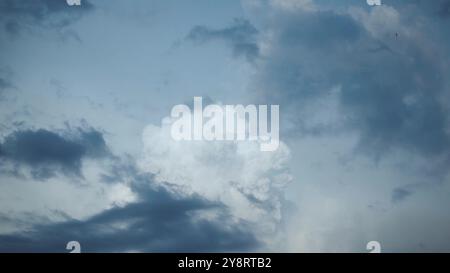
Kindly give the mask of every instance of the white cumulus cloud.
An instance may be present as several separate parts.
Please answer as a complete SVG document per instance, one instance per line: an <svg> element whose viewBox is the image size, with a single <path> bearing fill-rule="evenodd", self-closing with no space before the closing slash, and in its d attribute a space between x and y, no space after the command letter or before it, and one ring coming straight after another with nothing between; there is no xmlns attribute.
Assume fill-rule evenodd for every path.
<svg viewBox="0 0 450 273"><path fill-rule="evenodd" d="M161 126L148 125L143 131L144 152L139 164L142 171L156 174L155 180L162 185L166 183L174 184L189 194L199 194L207 199L220 202L226 205L236 220L244 220L257 225L259 231L267 234L274 232L282 217L283 190L292 179L287 166L290 155L289 148L282 142L277 150L273 152L261 152L257 141L176 141L171 138L170 129L171 119L165 118Z"/></svg>

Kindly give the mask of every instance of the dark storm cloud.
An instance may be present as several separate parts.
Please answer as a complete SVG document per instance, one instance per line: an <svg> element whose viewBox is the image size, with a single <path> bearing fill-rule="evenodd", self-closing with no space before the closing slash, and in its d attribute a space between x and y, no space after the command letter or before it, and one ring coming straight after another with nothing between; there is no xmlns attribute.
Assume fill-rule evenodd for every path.
<svg viewBox="0 0 450 273"><path fill-rule="evenodd" d="M64 27L79 19L83 14L93 9L94 7L89 1L83 0L81 6L69 6L65 0L4 0L0 2L0 22L3 22L6 31L11 34L16 34L20 31L22 27L28 26L53 27Z"/></svg>
<svg viewBox="0 0 450 273"><path fill-rule="evenodd" d="M226 208L221 204L208 201L198 196L187 196L169 191L161 187L152 187L152 176L137 175L133 166L129 165L122 168L121 172L134 176L133 189L139 196L139 201L104 211L84 221L71 220L60 223L34 226L31 230L19 234L5 235L0 235L0 252L66 252L65 247L68 241L79 241L83 252L124 252L128 251L151 252L198 252L245 251L255 249L259 244L246 224L242 222L238 223L232 222ZM217 219L202 219L195 215L212 211L218 215Z"/></svg>
<svg viewBox="0 0 450 273"><path fill-rule="evenodd" d="M331 11L322 11L306 12L301 11L294 13L281 14L274 22L272 47L271 51L258 68L259 74L256 80L258 90L264 90L264 95L275 103L279 103L291 110L291 116L295 118L296 128L302 128L302 109L309 104L319 101L327 96L331 87L340 86L340 92L338 96L339 108L344 119L344 130L355 130L361 134L359 148L377 157L393 148L401 148L419 153L426 156L450 155L450 143L446 127L448 123L448 112L441 98L449 94L445 79L448 72L443 64L448 60L448 49L430 54L431 48L425 47L437 39L442 39L430 33L421 33L429 39L425 43L417 38L401 33L400 29L386 29L383 35L377 36L366 30L362 23L348 14Z"/></svg>
<svg viewBox="0 0 450 273"><path fill-rule="evenodd" d="M228 27L220 29L212 29L206 26L197 26L192 29L188 35L187 39L200 43L208 42L214 40L221 40L229 44L232 49L235 56L243 56L250 61L259 55L259 49L256 42L256 38L258 31L255 27L246 20L242 19L235 19L232 25Z"/></svg>
<svg viewBox="0 0 450 273"><path fill-rule="evenodd" d="M64 135L43 129L35 130L18 130L6 136L4 140L0 145L0 159L6 160L18 164L23 164L31 167L31 172L34 178L41 179L45 179L53 176L56 172L61 171L67 174L81 175L81 169L82 159L87 157L92 158L97 158L107 156L109 152L102 134L94 129L79 129L69 132Z"/></svg>

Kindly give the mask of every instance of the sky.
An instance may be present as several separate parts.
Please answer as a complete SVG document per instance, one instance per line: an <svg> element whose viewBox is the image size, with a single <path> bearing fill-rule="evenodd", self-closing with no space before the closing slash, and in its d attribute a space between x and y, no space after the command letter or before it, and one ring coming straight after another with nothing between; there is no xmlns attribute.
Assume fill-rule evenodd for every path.
<svg viewBox="0 0 450 273"><path fill-rule="evenodd" d="M160 1L81 0L81 6L70 6L63 0L0 0L0 252L65 252L68 241L78 241L83 252L367 252L366 246L369 241L379 241L383 252L450 252L450 115L450 0L382 0L381 6L370 6L363 0L250 0L212 1L208 0ZM176 141L171 138L169 123L172 107L179 104L191 105L199 95L206 104L231 105L280 105L280 146L274 151L261 151L257 143L249 141Z"/></svg>

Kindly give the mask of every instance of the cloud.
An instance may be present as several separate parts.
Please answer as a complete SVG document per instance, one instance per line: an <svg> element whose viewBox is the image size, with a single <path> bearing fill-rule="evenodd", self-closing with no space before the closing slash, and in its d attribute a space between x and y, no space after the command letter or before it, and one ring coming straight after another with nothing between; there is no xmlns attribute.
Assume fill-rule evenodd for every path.
<svg viewBox="0 0 450 273"><path fill-rule="evenodd" d="M74 219L70 217L79 210L62 206L58 217L40 218L34 222L30 220L25 222L18 213L8 214L0 221L7 231L0 235L0 252L68 252L65 248L67 242L74 240L81 242L82 252L203 252L248 251L259 249L266 243L259 238L258 224L237 214L236 207L231 207L228 199L226 203L201 191L189 191L184 187L192 181L182 183L179 179L162 181L162 177L136 165L134 157L129 155L119 156L112 154L104 164L96 165L94 172L91 165L88 174L89 183L85 187L93 187L90 192L99 187L98 198L108 198L125 202L114 202L105 209L93 209L94 213L83 213ZM88 167L81 163L86 158L101 158L110 153L101 133L93 129L69 129L57 132L42 129L17 131L6 136L0 147L0 158L29 166L34 170L42 170L40 174L33 174L33 179L40 179L39 175L45 177L47 169L66 172L81 172ZM257 197L250 201L263 207L271 203ZM60 179L51 179L48 183L61 183ZM83 204L72 205L86 210ZM251 195L242 188L241 192ZM262 194L256 190L253 194ZM88 201L90 207L93 201ZM123 192L128 189L131 193Z"/></svg>
<svg viewBox="0 0 450 273"><path fill-rule="evenodd" d="M390 0L389 2L383 3L389 5L398 9L406 8L404 13L408 16L411 15L415 16L419 15L420 16L425 15L431 18L436 19L445 19L449 14L450 1L448 0L422 1L424 0L411 0L406 2L401 0Z"/></svg>
<svg viewBox="0 0 450 273"><path fill-rule="evenodd" d="M0 90L4 90L4 89L12 87L11 83L5 79L1 78L0 79Z"/></svg>
<svg viewBox="0 0 450 273"><path fill-rule="evenodd" d="M313 0L271 0L270 3L272 6L289 11L293 10L293 11L301 9L306 10L312 10L316 8L314 3Z"/></svg>
<svg viewBox="0 0 450 273"><path fill-rule="evenodd" d="M289 11L277 11L264 42L268 47L257 66L257 76L255 80L255 88L269 100L284 106L290 112L286 115L293 124L292 128L297 128L312 116L306 116L304 111L309 105L314 104L329 96L331 90L338 88L337 109L338 123L333 122L325 125L329 127L340 126L343 132L356 131L360 136L359 149L378 158L393 149L401 149L426 156L435 157L450 154L450 139L448 133L448 106L443 99L449 95L448 81L445 76L449 73L444 63L448 60L447 49L440 46L438 41L443 38L431 30L433 23L421 25L409 22L402 11L386 4L368 11L361 8L354 7L339 11L325 9ZM313 116L329 110L317 108Z"/></svg>
<svg viewBox="0 0 450 273"><path fill-rule="evenodd" d="M259 53L259 48L256 42L258 31L249 21L242 19L235 19L232 25L228 27L220 29L212 29L206 26L195 26L186 37L189 40L199 43L203 43L215 40L221 40L228 44L232 49L234 56L242 56L251 61L257 57Z"/></svg>
<svg viewBox="0 0 450 273"><path fill-rule="evenodd" d="M56 223L37 224L23 232L0 235L0 252L66 252L65 245L70 241L75 240L81 242L82 252L210 252L233 251L247 251L257 248L260 244L254 235L249 225L244 221L236 221L229 213L226 207L219 202L212 202L196 194L186 195L168 187L155 186L152 174L138 174L134 166L130 163L122 169L122 174L131 177L133 190L138 196L138 201L106 210L84 220L68 220Z"/></svg>
<svg viewBox="0 0 450 273"><path fill-rule="evenodd" d="M6 136L0 146L0 160L12 163L18 165L25 165L31 167L31 173L34 178L39 179L46 179L54 176L56 172L61 172L65 174L80 176L82 175L81 168L83 158L100 158L109 155L109 150L104 140L102 133L92 128L78 128L75 130L69 131L62 134L44 129L34 130L29 129L15 131Z"/></svg>
<svg viewBox="0 0 450 273"><path fill-rule="evenodd" d="M393 203L397 203L402 201L412 194L412 193L410 190L402 188L397 188L393 190L392 195L392 201Z"/></svg>
<svg viewBox="0 0 450 273"><path fill-rule="evenodd" d="M277 150L273 152L260 152L259 142L241 141L176 141L171 138L170 129L171 119L165 118L161 127L152 125L147 126L143 133L144 150L143 155L138 162L141 171L155 174L155 183L161 183L168 182L185 192L191 194L196 193L210 200L215 200L224 204L230 209L230 213L233 217L256 224L255 233L269 242L277 232L283 219L284 198L283 193L286 187L293 180L287 165L290 157L290 149L282 142Z"/></svg>
<svg viewBox="0 0 450 273"><path fill-rule="evenodd" d="M11 79L12 77L12 73L10 69L6 67L2 68L0 68L0 101L5 99L6 95L6 91L10 89L14 89L16 88Z"/></svg>
<svg viewBox="0 0 450 273"><path fill-rule="evenodd" d="M447 18L450 17L450 1L448 0L445 0L441 1L438 13L441 17Z"/></svg>
<svg viewBox="0 0 450 273"><path fill-rule="evenodd" d="M32 1L22 0L5 0L0 3L0 20L3 24L6 31L11 34L17 34L22 28L26 27L37 26L47 28L61 28L67 26L81 18L82 15L90 11L94 8L93 4L86 0L82 1L82 5L78 6L69 6L64 0L36 0Z"/></svg>
<svg viewBox="0 0 450 273"><path fill-rule="evenodd" d="M7 88L11 88L13 87L11 83L7 80L3 78L0 77L0 100L4 99L3 98L3 94L4 90L9 89Z"/></svg>

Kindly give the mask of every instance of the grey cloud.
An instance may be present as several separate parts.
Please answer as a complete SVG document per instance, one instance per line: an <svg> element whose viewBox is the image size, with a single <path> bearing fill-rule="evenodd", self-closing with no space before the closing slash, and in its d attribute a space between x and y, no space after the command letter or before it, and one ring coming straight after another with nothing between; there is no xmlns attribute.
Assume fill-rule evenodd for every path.
<svg viewBox="0 0 450 273"><path fill-rule="evenodd" d="M343 119L345 131L354 130L360 133L360 149L378 158L384 153L394 148L401 148L419 153L425 156L450 155L450 140L446 130L448 112L442 102L441 97L449 94L445 76L449 72L441 65L443 61L429 54L423 43L400 33L399 37L395 37L395 31L381 38L375 37L364 28L361 23L348 15L331 11L301 12L293 14L281 14L275 23L273 49L258 68L259 74L255 81L257 90L263 90L266 98L291 110L298 129L302 127L302 123L306 117L302 117L302 110L306 105L319 101L329 94L331 87L340 86L341 90L338 96L339 106ZM382 44L390 50L373 50L374 46ZM429 36L430 41L437 37Z"/></svg>
<svg viewBox="0 0 450 273"><path fill-rule="evenodd" d="M73 131L65 132L65 135L43 129L35 130L18 130L6 136L4 140L0 145L0 159L12 162L16 164L23 164L32 168L31 172L34 178L41 179L45 179L54 176L55 173L61 171L66 174L74 174L81 177L81 166L83 158L98 158L107 156L110 154L103 137L101 133L92 128L85 129L79 128Z"/></svg>
<svg viewBox="0 0 450 273"><path fill-rule="evenodd" d="M13 87L11 83L7 80L3 78L0 77L0 100L4 99L3 98L3 92L7 89Z"/></svg>
<svg viewBox="0 0 450 273"><path fill-rule="evenodd" d="M220 29L212 29L206 26L197 26L192 29L188 35L187 39L195 42L202 43L208 42L214 40L221 40L227 43L232 48L234 56L242 56L251 61L259 55L259 48L256 42L258 31L255 27L246 20L242 19L235 19L232 25L228 27Z"/></svg>
<svg viewBox="0 0 450 273"><path fill-rule="evenodd" d="M450 17L450 1L448 0L443 0L445 1L441 1L440 7L438 13L441 17L447 18Z"/></svg>
<svg viewBox="0 0 450 273"><path fill-rule="evenodd" d="M388 3L386 0L386 4L391 5L397 8L406 7L419 10L430 16L436 16L442 18L447 18L450 14L450 0L436 0L432 1L424 0L411 0L407 1L401 0L390 0Z"/></svg>
<svg viewBox="0 0 450 273"><path fill-rule="evenodd" d="M123 168L119 171L134 177L133 184L133 189L139 196L139 201L104 211L85 220L70 220L58 223L39 224L24 232L6 235L0 235L0 252L66 252L65 247L68 241L76 240L80 242L83 252L125 252L129 251L150 252L210 252L233 251L246 251L254 249L260 245L245 222L233 223L225 207L220 203L210 202L198 196L188 196L160 187L152 187L152 175L139 175L135 173L135 168L132 164ZM214 212L219 216L215 219L206 219L195 216L206 212Z"/></svg>
<svg viewBox="0 0 450 273"><path fill-rule="evenodd" d="M78 6L69 6L64 0L4 0L0 2L0 17L6 31L11 34L16 34L20 31L22 27L29 26L52 27L62 28L69 25L80 18L85 13L90 11L95 7L92 3L86 0L82 0L82 5Z"/></svg>
<svg viewBox="0 0 450 273"><path fill-rule="evenodd" d="M355 43L359 37L362 31L361 27L350 17L340 15L330 11L322 11L315 13L305 13L300 16L293 18L285 18L284 27L279 38L284 43L288 45L296 45L301 44L308 47L315 48L319 47L324 50L333 48L346 43Z"/></svg>
<svg viewBox="0 0 450 273"><path fill-rule="evenodd" d="M0 90L1 90L12 87L11 83L5 79L1 78L0 79Z"/></svg>
<svg viewBox="0 0 450 273"><path fill-rule="evenodd" d="M393 203L397 203L402 201L404 200L411 195L414 193L409 190L404 188L397 188L393 190L392 195L392 201Z"/></svg>
<svg viewBox="0 0 450 273"><path fill-rule="evenodd" d="M35 178L47 179L60 169L54 167L82 172L81 160L85 157L101 157L109 154L110 169L106 169L100 181L110 183L127 183L138 199L123 206L115 206L83 220L70 219L66 214L60 222L53 222L48 219L39 219L25 223L11 215L1 218L0 222L8 223L9 226L26 227L14 233L0 235L0 252L68 252L65 248L67 242L74 240L81 242L82 252L126 252L130 251L149 252L203 252L248 251L256 249L262 244L257 240L249 223L233 219L225 205L219 202L212 202L198 195L187 195L175 186L165 182L163 186L155 186L152 174L140 172L131 156L127 155L121 157L110 154L101 133L93 129L70 129L58 133L46 130L21 130L8 135L0 146L0 158L32 166ZM206 213L209 217L203 217Z"/></svg>

